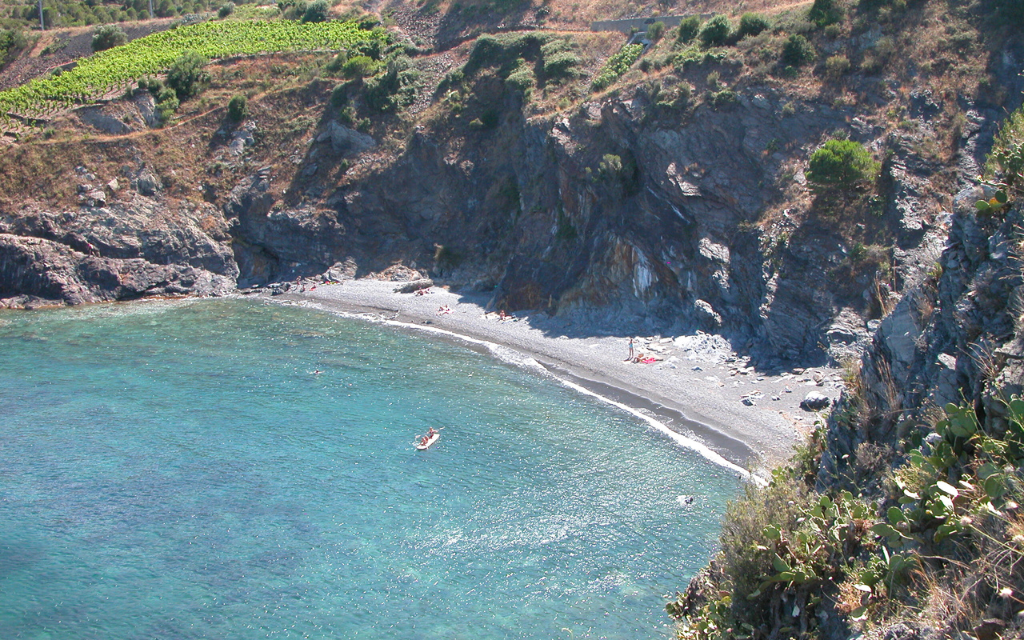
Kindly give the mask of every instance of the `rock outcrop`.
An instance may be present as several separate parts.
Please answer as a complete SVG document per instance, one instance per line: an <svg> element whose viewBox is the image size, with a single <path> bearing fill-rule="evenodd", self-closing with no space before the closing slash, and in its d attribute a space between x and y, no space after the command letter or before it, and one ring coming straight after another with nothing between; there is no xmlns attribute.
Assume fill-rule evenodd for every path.
<svg viewBox="0 0 1024 640"><path fill-rule="evenodd" d="M125 169L116 189L81 173L81 209L53 211L41 206L0 213L0 233L60 243L67 251L53 253L55 273L87 256L208 272L216 286L195 277L197 294L221 289L222 279L246 286L323 273L341 263L355 277L403 264L450 284L492 291L493 305L507 310L536 309L615 327L644 326L672 333L701 330L724 334L765 368L787 363L818 364L854 358L866 347L884 309L905 289L925 280L944 243L947 216L932 182L943 167L919 158L912 134L890 136L832 104L795 100L767 86L740 92L732 106L664 107L642 86L631 96L585 104L569 117L525 119L518 98L498 87L493 102L502 106L495 127L473 128L442 121L415 128L404 147L386 157L374 138L328 119L309 137L305 152L280 158L295 165L290 185L280 183L283 163L250 170L226 193L193 205L170 194L206 189L203 185L162 184L161 173L144 164ZM869 260L811 198L801 173L812 150L838 127L888 158L873 224L891 246ZM211 136L212 158L244 167L260 128L249 120L230 134L224 128ZM19 266L0 285L5 297L42 294L77 303L84 293L27 284L12 275L29 267L46 272L45 264L19 250ZM162 286L127 288L108 280L89 281L86 270L69 279L104 300L139 295ZM961 153L982 154L991 128L980 114L980 125L966 131ZM355 176L332 184L325 168L343 166ZM883 334L902 332L898 313L880 325ZM918 114L923 124L931 113L924 102Z"/></svg>
<svg viewBox="0 0 1024 640"><path fill-rule="evenodd" d="M969 187L956 196L946 247L932 269L931 275L907 293L879 325L863 361L861 398L845 397L844 403L858 402L871 410L859 424L848 424L840 410L831 419L818 482L826 486L848 475L850 467L857 464L857 449L865 443L886 445L898 450L899 440L928 420L928 414L948 404L974 397L976 414L990 432L1000 433L1005 427L1006 408L1003 400L1024 391L1024 343L1021 338L1024 285L1020 254L1024 221L1024 204L996 216L979 215L973 203L989 195L983 187Z"/></svg>
<svg viewBox="0 0 1024 640"><path fill-rule="evenodd" d="M238 271L230 245L227 225L214 207L186 203L170 210L165 203L136 195L130 201L55 212L27 205L15 214L0 214L0 298L8 299L6 306L23 305L25 300L45 299L51 302L72 304L158 295L221 295L234 289Z"/></svg>

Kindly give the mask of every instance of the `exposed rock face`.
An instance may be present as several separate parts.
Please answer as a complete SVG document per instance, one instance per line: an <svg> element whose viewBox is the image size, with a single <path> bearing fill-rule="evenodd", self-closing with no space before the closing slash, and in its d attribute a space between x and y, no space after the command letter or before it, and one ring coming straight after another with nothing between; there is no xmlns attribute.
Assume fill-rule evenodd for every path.
<svg viewBox="0 0 1024 640"><path fill-rule="evenodd" d="M931 277L909 291L879 326L862 367L864 393L876 413L869 422L850 426L833 417L829 429L818 482L827 485L842 477L848 465L856 463L856 448L864 442L893 444L930 411L971 396L979 399L974 408L987 429L997 433L1005 428L1005 406L999 397L1022 393L1024 376L1024 344L1019 340L1024 283L1018 253L1024 221L1024 208L1021 204L997 216L978 216L973 203L987 195L981 187L970 187L956 196L947 245Z"/></svg>
<svg viewBox="0 0 1024 640"><path fill-rule="evenodd" d="M232 290L238 274L224 220L212 206L184 205L172 211L164 204L136 195L131 201L107 206L84 206L76 211L53 212L29 207L14 214L0 212L0 298L31 296L59 303L78 303L135 298L145 295L218 295Z"/></svg>
<svg viewBox="0 0 1024 640"><path fill-rule="evenodd" d="M57 242L44 239L0 234L0 282L21 282L18 292L0 288L0 306L31 306L41 304L74 304L164 295L222 295L234 289L233 278L189 266L155 264L142 259L114 259L85 255Z"/></svg>
<svg viewBox="0 0 1024 640"><path fill-rule="evenodd" d="M603 322L684 332L696 330L723 332L763 363L839 361L854 356L868 344L879 284L871 274L847 275L852 251L832 221L794 209L768 214L782 191L799 182L809 154L826 134L847 123L851 113L819 103L793 101L764 87L739 96L737 104L718 111L705 103L685 112L658 106L641 88L632 98L586 104L569 118L524 120L517 101L498 87L496 101L504 106L497 127L472 131L440 121L434 130L419 126L404 149L388 162L364 164L363 156L380 153L375 139L331 120L321 127L297 170L285 204L273 164L240 179L221 205L173 205L158 176L147 166L126 173L126 189L99 188L100 181L81 175L90 187L79 211L0 211L0 232L61 243L72 252L61 259L83 261L87 256L196 269L246 285L285 280L330 271L353 277L402 263L453 284L493 291L493 304L509 310L536 309ZM875 148L891 150L880 222L898 242L891 255L893 279L880 287L886 299L924 279L941 250L946 231L931 176L940 168L918 158L908 133L888 139L880 129L854 119L849 135ZM343 158L359 169L358 179L337 186L321 182L322 167ZM234 132L233 144L245 156L257 125L248 122ZM968 130L962 147L980 155L985 116L977 128ZM901 310L883 323L884 335L909 334ZM36 291L10 276L0 286L8 296ZM106 283L103 296L117 298L137 290ZM930 112L923 96L918 115L924 123Z"/></svg>
<svg viewBox="0 0 1024 640"><path fill-rule="evenodd" d="M429 266L450 282L494 290L494 304L509 309L541 309L568 315L590 314L608 323L645 321L652 326L721 331L754 345L762 359L810 362L853 357L867 344L876 283L870 274L847 279L840 274L851 253L832 221L786 213L771 230L754 225L789 179L794 159L803 163L824 135L846 121L847 113L817 103L798 104L792 115L783 114L784 98L764 89L719 112L704 104L688 115L655 106L641 90L631 99L587 104L569 119L523 121L513 109L497 128L460 134L420 129L394 164L335 191L326 201L337 213L319 212L320 223L290 221L291 227L318 230L311 254L319 265L352 256L364 269L377 270L397 261ZM885 168L892 187L882 221L900 241L891 258L899 287L912 284L926 275L917 264L937 258L945 232L935 218L939 206L928 180L938 168L916 160L905 139L886 140L881 131L862 123L851 131L854 137L878 148L894 147L896 160ZM270 204L261 201L256 183L234 193L228 216L240 218L246 239L293 264L299 257L268 235ZM316 139L326 143L346 128L331 122ZM458 259L434 263L436 244ZM778 138L789 141L789 152L772 151Z"/></svg>
<svg viewBox="0 0 1024 640"><path fill-rule="evenodd" d="M376 146L376 142L371 136L340 125L337 121L331 120L317 138L317 142L329 142L334 153L345 155L356 155Z"/></svg>

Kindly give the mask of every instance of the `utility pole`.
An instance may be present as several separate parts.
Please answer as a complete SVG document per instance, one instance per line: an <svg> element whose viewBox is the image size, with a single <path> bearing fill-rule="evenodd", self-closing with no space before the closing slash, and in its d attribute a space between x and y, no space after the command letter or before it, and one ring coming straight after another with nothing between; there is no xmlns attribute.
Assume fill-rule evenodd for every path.
<svg viewBox="0 0 1024 640"><path fill-rule="evenodd" d="M38 1L39 14L40 24L41 30L45 30L44 16L43 11L43 4L42 0Z"/></svg>

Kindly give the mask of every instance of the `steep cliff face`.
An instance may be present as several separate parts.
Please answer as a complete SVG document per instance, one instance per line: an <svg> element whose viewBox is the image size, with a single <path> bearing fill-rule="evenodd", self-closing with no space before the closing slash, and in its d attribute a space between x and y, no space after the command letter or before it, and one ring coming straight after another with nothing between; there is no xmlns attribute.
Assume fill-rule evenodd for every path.
<svg viewBox="0 0 1024 640"><path fill-rule="evenodd" d="M978 170L1000 112L994 106L965 102L966 116L955 150L935 150L939 107L927 91L912 91L899 129L830 99L787 91L779 83L738 86L735 101L664 102L658 83L643 84L594 102L584 102L568 113L527 118L521 95L487 72L473 77L466 109L491 114L481 127L434 109L410 124L408 135L380 136L387 126L378 126L371 137L335 120L335 112L326 104L329 87L314 83L278 99L277 129L290 127L287 108L304 110L292 137L271 129L270 119L259 115L236 129L215 121L168 135L163 143L189 149L189 162L208 164L165 188L159 176L173 176L175 167L133 148L133 138L118 143L108 162L116 170L123 156L134 163L116 176L123 185L105 183L103 178L64 171L67 179L79 182L79 209L40 204L0 211L0 233L10 234L0 262L0 296L23 306L26 296L73 303L187 291L207 295L231 288L317 275L344 263L343 272L361 276L399 263L430 272L453 285L493 292L493 306L514 309L542 309L610 329L648 328L723 332L765 367L855 357L901 291L925 280L945 241L949 188ZM866 145L884 164L874 197L836 202L814 195L803 176L810 154L825 138L842 134ZM141 274L131 286L81 266L98 258L113 261L111 270ZM1018 82L1010 59L999 76ZM91 146L79 155L107 152L103 145Z"/></svg>
<svg viewBox="0 0 1024 640"><path fill-rule="evenodd" d="M916 432L926 429L947 403L960 403L970 398L982 426L990 433L1002 433L1006 430L1007 399L1024 391L1024 346L1020 331L1024 317L1024 280L1022 274L1024 208L1020 204L997 216L978 215L974 202L992 195L989 187L970 187L960 192L955 199L947 242L930 275L919 285L911 289L879 326L861 367L862 383L856 397L846 397L847 408L855 403L861 408L859 420L851 422L841 408L831 419L817 484L825 488L850 480L866 455L864 447L887 450L894 460Z"/></svg>
<svg viewBox="0 0 1024 640"><path fill-rule="evenodd" d="M718 110L706 105L683 111L657 106L644 89L631 98L584 104L572 117L526 120L510 107L494 129L419 128L399 156L384 169L351 179L324 198L333 211L305 212L262 199L271 190L257 179L239 185L226 212L239 220L235 235L294 266L304 261L314 272L349 257L369 272L399 261L443 274L451 283L494 291L494 306L587 316L613 326L619 321L723 331L751 344L765 360L818 360L843 357L853 342L866 342L870 317L880 314L877 298L880 286L887 301L900 288L921 279L942 245L941 197L928 182L944 167L921 161L910 148L918 139L888 138L870 124L854 124L851 136L892 155L885 167L884 190L870 221L877 235L897 245L881 258L893 272L880 284L876 263L856 264L849 226L821 213L802 183L806 157L825 135L842 126L853 113L814 102L792 102L768 88L740 94L736 105ZM300 238L301 256L280 246ZM244 273L243 278L271 277L271 271ZM319 215L311 227L299 219Z"/></svg>

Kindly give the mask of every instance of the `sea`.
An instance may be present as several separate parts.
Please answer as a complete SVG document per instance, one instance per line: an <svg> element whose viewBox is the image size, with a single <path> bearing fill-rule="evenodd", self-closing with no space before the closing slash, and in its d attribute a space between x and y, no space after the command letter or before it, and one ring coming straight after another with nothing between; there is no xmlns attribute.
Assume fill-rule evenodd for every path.
<svg viewBox="0 0 1024 640"><path fill-rule="evenodd" d="M712 555L726 503L742 490L738 475L679 445L641 419L559 384L557 380L454 342L321 311L246 299L139 302L28 312L0 312L0 638L42 640L326 638L407 639L627 639L673 637L664 605ZM413 443L432 426L442 433L437 445L419 452Z"/></svg>

